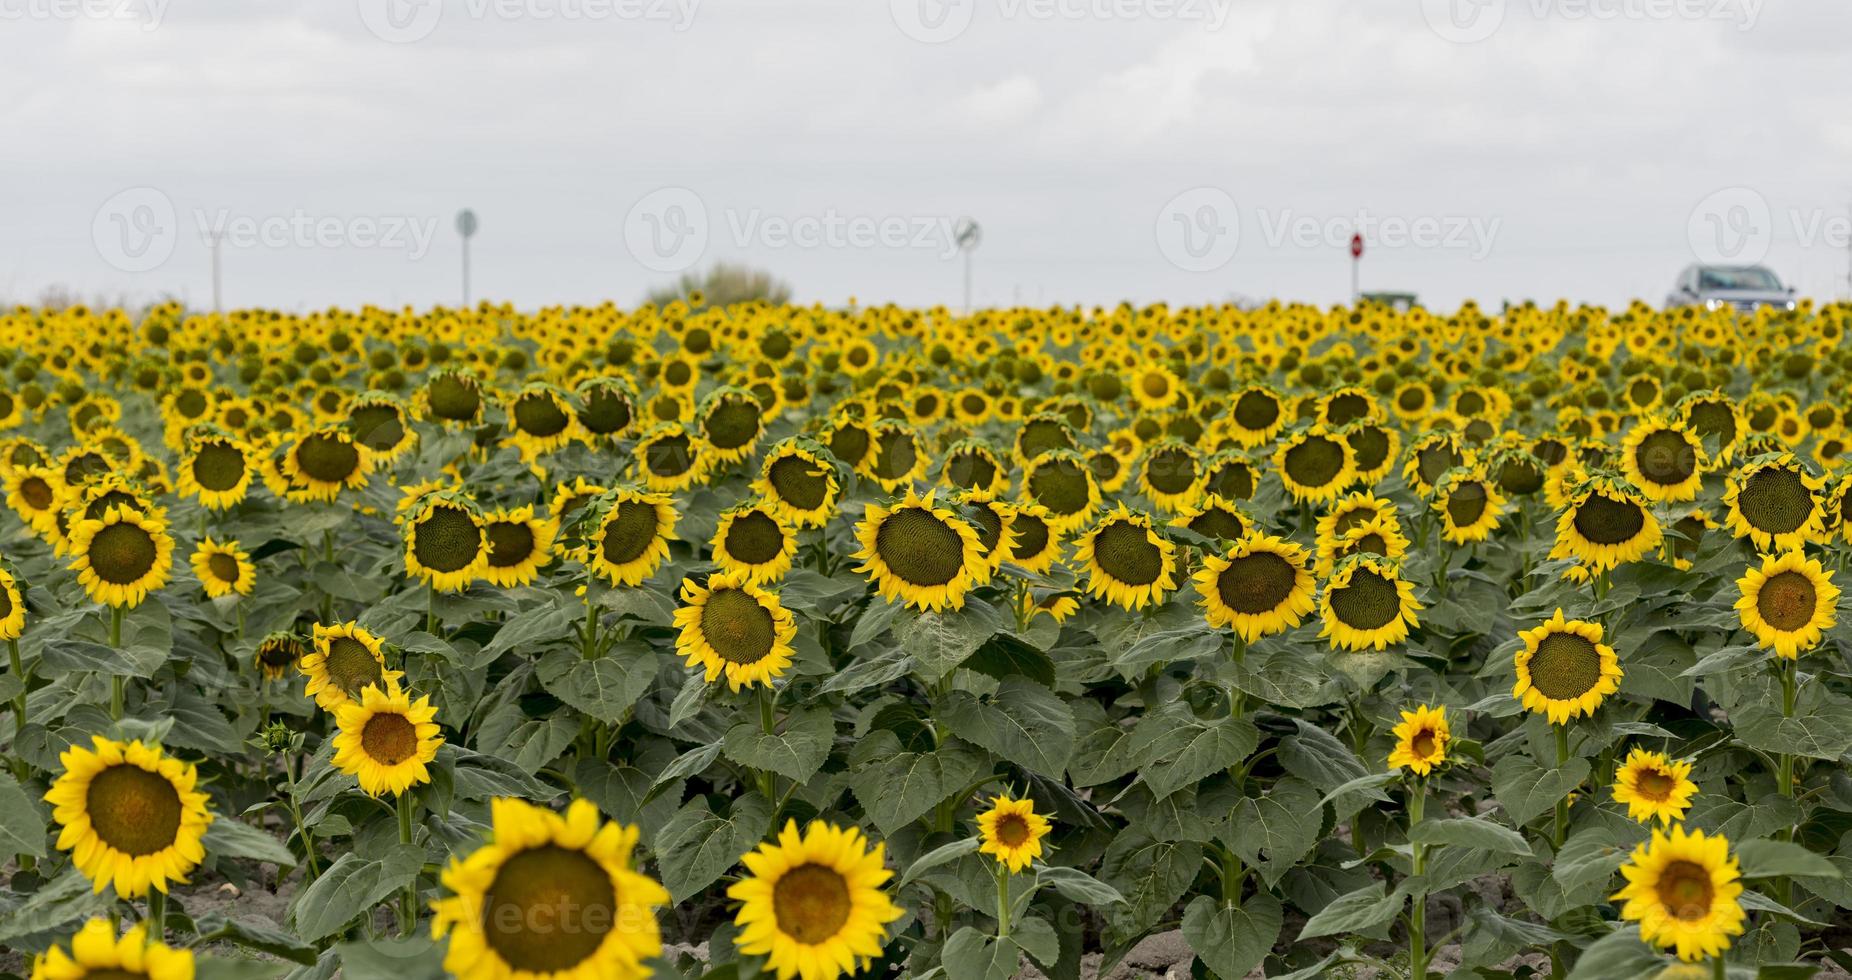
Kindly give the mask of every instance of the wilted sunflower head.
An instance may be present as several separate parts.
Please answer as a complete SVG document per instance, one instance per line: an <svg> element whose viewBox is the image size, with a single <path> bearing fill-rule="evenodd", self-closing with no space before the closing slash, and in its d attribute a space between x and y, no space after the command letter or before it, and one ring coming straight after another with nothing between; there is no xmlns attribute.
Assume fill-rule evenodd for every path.
<svg viewBox="0 0 1852 980"><path fill-rule="evenodd" d="M297 666L306 646L301 637L289 631L272 631L259 642L253 658L254 665L266 680L282 679L290 669Z"/></svg>

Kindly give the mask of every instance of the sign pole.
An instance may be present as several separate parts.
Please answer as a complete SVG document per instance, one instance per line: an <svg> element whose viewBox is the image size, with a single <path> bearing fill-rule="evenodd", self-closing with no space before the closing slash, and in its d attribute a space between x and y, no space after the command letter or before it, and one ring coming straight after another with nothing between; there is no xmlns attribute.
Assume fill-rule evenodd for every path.
<svg viewBox="0 0 1852 980"><path fill-rule="evenodd" d="M471 272L470 253L470 241L479 229L479 222L474 210L465 208L456 215L456 228L462 239L462 307L467 309L471 302L470 276Z"/></svg>
<svg viewBox="0 0 1852 980"><path fill-rule="evenodd" d="M1353 260L1351 272L1351 305L1355 308L1360 302L1360 264L1364 249L1364 241L1360 233L1353 234L1350 244L1350 254Z"/></svg>

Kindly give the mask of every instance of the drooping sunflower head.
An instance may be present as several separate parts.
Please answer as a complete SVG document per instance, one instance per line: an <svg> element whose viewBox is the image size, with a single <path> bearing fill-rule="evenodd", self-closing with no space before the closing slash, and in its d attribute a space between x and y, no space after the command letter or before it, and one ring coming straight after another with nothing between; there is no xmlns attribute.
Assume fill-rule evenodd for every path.
<svg viewBox="0 0 1852 980"><path fill-rule="evenodd" d="M1290 495L1301 503L1322 503L1337 499L1356 478L1355 462L1350 446L1341 436L1315 425L1288 435L1282 439L1273 457L1274 465Z"/></svg>
<svg viewBox="0 0 1852 980"><path fill-rule="evenodd" d="M662 953L656 909L670 901L661 884L633 870L633 854L640 832L634 827L601 822L596 805L577 799L561 814L510 796L490 802L492 830L488 841L465 857L453 858L440 879L450 894L433 902L432 935L449 940L444 967L457 977L545 977L551 980L644 980L652 974L648 962Z"/></svg>
<svg viewBox="0 0 1852 980"><path fill-rule="evenodd" d="M947 452L941 471L943 481L960 489L999 493L1009 484L1009 471L988 443L977 439L964 439L954 444Z"/></svg>
<svg viewBox="0 0 1852 980"><path fill-rule="evenodd" d="M1599 623L1567 620L1559 608L1552 618L1519 634L1522 645L1514 657L1516 677L1512 695L1526 710L1545 715L1551 724L1564 725L1574 718L1593 714L1604 699L1618 690L1622 675L1616 652L1603 642L1603 628Z"/></svg>
<svg viewBox="0 0 1852 980"><path fill-rule="evenodd" d="M484 515L482 519L486 541L486 555L479 572L482 579L505 589L534 582L540 568L552 558L552 551L559 527L557 520L537 516L531 505L515 508L503 508Z"/></svg>
<svg viewBox="0 0 1852 980"><path fill-rule="evenodd" d="M322 708L332 711L359 697L366 688L396 682L404 676L401 672L387 669L382 638L352 622L330 626L316 624L313 630L313 648L301 658L299 669L308 679L305 694L314 698Z"/></svg>
<svg viewBox="0 0 1852 980"><path fill-rule="evenodd" d="M114 607L131 608L140 604L148 594L166 585L171 571L174 542L163 522L132 508L111 505L99 518L72 521L69 542L74 567L87 593L96 601Z"/></svg>
<svg viewBox="0 0 1852 980"><path fill-rule="evenodd" d="M779 581L790 570L797 548L797 534L793 528L778 518L773 508L757 501L734 506L721 514L711 543L713 558L722 571L739 574L756 585Z"/></svg>
<svg viewBox="0 0 1852 980"><path fill-rule="evenodd" d="M1661 528L1646 499L1630 485L1614 478L1596 477L1583 482L1571 495L1557 522L1555 543L1550 556L1559 559L1573 559L1597 572L1605 571L1638 560L1657 547L1662 539Z"/></svg>
<svg viewBox="0 0 1852 980"><path fill-rule="evenodd" d="M1431 431L1415 441L1410 447L1408 459L1403 471L1403 478L1412 487L1424 493L1430 490L1448 471L1471 464L1471 451L1463 446L1459 433L1449 430Z"/></svg>
<svg viewBox="0 0 1852 980"><path fill-rule="evenodd" d="M1728 841L1721 834L1707 837L1702 830L1688 832L1680 825L1665 831L1655 829L1649 841L1638 846L1620 870L1628 885L1612 898L1622 903L1621 919L1639 923L1643 940L1674 951L1686 963L1721 955L1731 946L1731 937L1742 934L1746 915L1738 898L1743 891L1737 859L1730 855Z"/></svg>
<svg viewBox="0 0 1852 980"><path fill-rule="evenodd" d="M365 485L372 466L372 455L341 426L330 424L311 431L287 445L279 468L287 481L287 495L296 502L333 501L342 489L357 489Z"/></svg>
<svg viewBox="0 0 1852 980"><path fill-rule="evenodd" d="M1148 605L1161 603L1166 595L1177 587L1178 547L1157 531L1149 517L1131 511L1121 504L1075 539L1075 566L1087 572L1089 593L1127 609L1143 609Z"/></svg>
<svg viewBox="0 0 1852 980"><path fill-rule="evenodd" d="M618 437L628 432L638 416L635 392L620 378L596 377L581 382L575 390L578 400L576 417L581 427L595 437Z"/></svg>
<svg viewBox="0 0 1852 980"><path fill-rule="evenodd" d="M202 540L191 559L191 565L209 597L216 598L234 594L249 595L254 587L255 575L249 554L243 551L235 539L220 543L208 537Z"/></svg>
<svg viewBox="0 0 1852 980"><path fill-rule="evenodd" d="M744 955L765 957L767 970L775 972L778 980L831 980L867 967L885 945L887 925L903 915L881 886L892 876L884 865L884 845L870 846L858 828L839 828L816 820L801 835L794 821L787 823L775 842L767 842L741 859L749 874L728 888L727 895L741 904L735 920L740 930L735 945Z"/></svg>
<svg viewBox="0 0 1852 980"><path fill-rule="evenodd" d="M1024 469L1022 491L1029 500L1046 508L1050 525L1063 534L1073 531L1091 519L1101 504L1101 491L1094 473L1085 459L1077 453L1065 451L1052 451L1042 455Z"/></svg>
<svg viewBox="0 0 1852 980"><path fill-rule="evenodd" d="M24 631L26 610L21 588L11 572L4 567L0 567L0 639L10 640L19 638Z"/></svg>
<svg viewBox="0 0 1852 980"><path fill-rule="evenodd" d="M95 892L113 884L118 897L143 897L152 888L166 893L169 882L183 882L204 856L202 838L214 816L207 809L207 795L196 790L197 774L194 766L138 740L126 743L94 735L90 749L75 744L59 755L62 771L43 798L53 806L53 819L61 828L56 846L72 852L72 861L91 881Z"/></svg>
<svg viewBox="0 0 1852 980"><path fill-rule="evenodd" d="M787 439L777 444L765 455L754 489L777 516L796 527L813 528L822 526L834 512L841 492L842 480L835 459L820 445L801 439Z"/></svg>
<svg viewBox="0 0 1852 980"><path fill-rule="evenodd" d="M1339 562L1319 599L1322 626L1320 636L1328 639L1334 647L1348 650L1381 649L1404 641L1417 624L1421 607L1414 594L1413 585L1401 576L1399 563L1375 555L1357 554Z"/></svg>
<svg viewBox="0 0 1852 980"><path fill-rule="evenodd" d="M405 522L403 529L404 560L408 574L440 592L460 592L480 575L489 553L489 544L484 523L477 507L458 491L440 491L424 496Z"/></svg>
<svg viewBox="0 0 1852 980"><path fill-rule="evenodd" d="M620 487L606 494L591 506L598 509L587 517L594 529L591 538L591 569L615 587L637 586L650 577L668 556L668 542L673 539L677 515L667 494Z"/></svg>
<svg viewBox="0 0 1852 980"><path fill-rule="evenodd" d="M1723 499L1728 509L1727 524L1738 537L1748 538L1758 550L1766 553L1792 549L1823 539L1826 520L1822 491L1824 481L1810 474L1791 453L1762 454L1750 459L1729 478Z"/></svg>
<svg viewBox="0 0 1852 980"><path fill-rule="evenodd" d="M909 489L905 497L890 507L870 503L855 532L861 548L852 556L862 562L857 571L869 576L882 596L889 601L902 601L919 610L962 609L967 591L987 579L984 550L975 527L952 510L936 504L932 491L922 498Z"/></svg>
<svg viewBox="0 0 1852 980"><path fill-rule="evenodd" d="M1450 471L1434 486L1431 508L1441 517L1442 538L1452 544L1469 544L1487 539L1497 527L1505 501L1497 486L1476 469L1461 469Z"/></svg>
<svg viewBox="0 0 1852 980"><path fill-rule="evenodd" d="M697 440L686 423L670 422L655 426L642 436L635 447L634 454L641 479L647 488L655 491L674 492L686 489L704 480L714 459L704 442Z"/></svg>
<svg viewBox="0 0 1852 980"><path fill-rule="evenodd" d="M704 448L717 465L732 463L751 455L764 431L765 422L761 405L751 392L739 387L721 387L708 394L698 411L700 434L707 444Z"/></svg>
<svg viewBox="0 0 1852 980"><path fill-rule="evenodd" d="M1380 422L1366 419L1355 422L1343 428L1341 434L1349 448L1356 472L1355 478L1358 483L1372 486L1390 471L1400 449L1400 437L1396 430Z"/></svg>
<svg viewBox="0 0 1852 980"><path fill-rule="evenodd" d="M1205 474L1197 452L1188 444L1176 439L1158 440L1147 449L1137 468L1139 491L1162 510L1175 513L1189 507L1201 492L1201 484Z"/></svg>
<svg viewBox="0 0 1852 980"><path fill-rule="evenodd" d="M1184 528L1209 539L1222 542L1234 542L1245 536L1254 526L1253 521L1232 502L1214 493L1208 493L1198 498L1196 502L1179 513L1170 523L1172 527Z"/></svg>
<svg viewBox="0 0 1852 980"><path fill-rule="evenodd" d="M509 398L506 407L509 428L507 437L510 443L519 448L525 458L532 459L563 447L579 433L569 400L557 387L541 382L530 382Z"/></svg>
<svg viewBox="0 0 1852 980"><path fill-rule="evenodd" d="M1437 708L1421 705L1414 712L1404 711L1400 713L1401 721L1392 729L1396 744L1386 760L1392 769L1406 769L1418 776L1425 777L1446 761L1451 735L1444 705Z"/></svg>
<svg viewBox="0 0 1852 980"><path fill-rule="evenodd" d="M394 680L364 688L357 700L350 700L334 711L338 733L334 736L332 764L341 771L355 776L362 790L371 796L400 795L411 787L429 782L428 765L433 762L443 741L435 720L437 710L425 696L414 701Z"/></svg>
<svg viewBox="0 0 1852 980"><path fill-rule="evenodd" d="M1665 826L1680 822L1698 788L1690 778L1692 764L1686 761L1670 759L1665 753L1634 748L1617 772L1613 790L1614 801L1628 806L1629 817L1643 823L1658 819Z"/></svg>
<svg viewBox="0 0 1852 980"><path fill-rule="evenodd" d="M1205 554L1202 567L1193 578L1206 619L1213 627L1229 626L1246 642L1297 627L1314 608L1315 583L1310 568L1310 557L1301 545L1273 536L1253 532L1232 544L1225 555Z"/></svg>
<svg viewBox="0 0 1852 980"><path fill-rule="evenodd" d="M1043 855L1042 839L1051 831L1050 818L1034 811L1034 802L1031 798L1014 799L1005 794L995 797L992 807L977 817L981 845L978 853L990 855L1012 874L1019 873Z"/></svg>
<svg viewBox="0 0 1852 980"><path fill-rule="evenodd" d="M1840 590L1832 581L1833 572L1798 549L1775 555L1762 556L1759 567L1749 567L1737 584L1741 594L1736 604L1744 628L1755 636L1759 644L1779 657L1793 659L1819 645L1825 631L1834 627Z"/></svg>
<svg viewBox="0 0 1852 980"><path fill-rule="evenodd" d="M193 980L195 973L194 955L190 949L168 947L164 942L150 939L146 924L137 924L118 937L115 922L105 918L89 919L65 944L55 944L33 961L32 980Z"/></svg>
<svg viewBox="0 0 1852 980"><path fill-rule="evenodd" d="M290 669L297 667L304 653L304 647L301 637L289 631L275 631L266 635L259 643L253 656L253 665L265 680L278 680L284 678Z"/></svg>
<svg viewBox="0 0 1852 980"><path fill-rule="evenodd" d="M1650 501L1681 502L1694 499L1699 491L1708 462L1702 441L1697 434L1683 425L1656 419L1646 419L1635 425L1623 441L1620 454L1622 472Z"/></svg>
<svg viewBox="0 0 1852 980"><path fill-rule="evenodd" d="M203 507L219 511L244 499L255 472L251 447L225 434L206 434L192 440L189 451L180 461L178 469L178 488L183 495L197 497Z"/></svg>
<svg viewBox="0 0 1852 980"><path fill-rule="evenodd" d="M357 397L346 406L347 426L357 442L371 454L377 464L389 464L402 458L417 445L416 431L411 427L406 410L397 397L381 392L368 392Z"/></svg>
<svg viewBox="0 0 1852 980"><path fill-rule="evenodd" d="M928 465L928 457L919 444L918 430L909 422L898 419L880 419L869 427L871 448L864 457L860 472L872 479L888 493L896 493L924 475Z"/></svg>
<svg viewBox="0 0 1852 980"><path fill-rule="evenodd" d="M750 583L745 576L730 572L713 575L704 586L686 578L681 587L682 606L675 613L674 622L679 631L676 648L690 666L701 667L709 684L723 676L732 691L755 685L768 687L791 666L796 629L793 615L782 606L776 594Z"/></svg>
<svg viewBox="0 0 1852 980"><path fill-rule="evenodd" d="M1235 450L1228 450L1217 454L1205 463L1206 478L1204 485L1205 492L1219 496L1230 501L1248 500L1253 497L1258 477L1253 465L1243 454Z"/></svg>

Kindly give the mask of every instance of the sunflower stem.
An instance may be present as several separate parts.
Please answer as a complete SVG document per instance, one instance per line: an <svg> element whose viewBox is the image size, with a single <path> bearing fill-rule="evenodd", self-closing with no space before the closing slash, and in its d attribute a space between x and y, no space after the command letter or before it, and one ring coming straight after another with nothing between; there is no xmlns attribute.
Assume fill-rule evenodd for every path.
<svg viewBox="0 0 1852 980"><path fill-rule="evenodd" d="M1425 932L1425 896L1418 891L1413 897L1410 913L1410 975L1413 980L1426 980L1428 957ZM1425 849L1422 844L1413 842L1415 828L1423 821L1426 795L1425 779L1418 777L1412 781L1409 805L1409 829L1411 840L1412 872L1415 877L1425 874Z"/></svg>
<svg viewBox="0 0 1852 980"><path fill-rule="evenodd" d="M146 941L151 945L163 942L165 935L166 901L167 894L159 889L151 889L148 894L147 903L147 924Z"/></svg>
<svg viewBox="0 0 1852 980"><path fill-rule="evenodd" d="M998 906L997 910L998 924L998 939L1007 938L1010 934L1011 925L1010 918L1010 896L1009 881L1010 873L1006 866L999 864L997 870L998 892Z"/></svg>
<svg viewBox="0 0 1852 980"><path fill-rule="evenodd" d="M1712 975L1715 980L1726 980L1727 976L1727 968L1725 960L1723 956L1720 955L1712 958Z"/></svg>
<svg viewBox="0 0 1852 980"><path fill-rule="evenodd" d="M586 616L584 634L583 658L589 660L595 657L599 623L593 593L593 583L588 576L584 591Z"/></svg>
<svg viewBox="0 0 1852 980"><path fill-rule="evenodd" d="M1552 844L1557 850L1563 846L1566 837L1569 806L1568 796L1566 795L1555 804ZM1567 724L1554 726L1556 746L1556 769L1563 770L1569 760L1569 736Z"/></svg>
<svg viewBox="0 0 1852 980"><path fill-rule="evenodd" d="M288 755L284 755L282 760L288 788L287 803L298 833L302 838L307 866L307 877L304 883L305 886L319 877L319 868L314 839L302 816L297 797L297 787L294 764Z"/></svg>
<svg viewBox="0 0 1852 980"><path fill-rule="evenodd" d="M1780 663L1779 672L1782 685L1784 719L1792 719L1798 699L1797 664L1799 660L1783 658ZM1795 797L1794 755L1784 752L1778 758L1778 792L1791 800ZM1791 880L1785 876L1776 880L1776 888L1779 900L1785 905L1791 904ZM1795 836L1795 828L1791 825L1782 829L1779 839L1791 843Z"/></svg>
<svg viewBox="0 0 1852 980"><path fill-rule="evenodd" d="M30 775L30 767L19 754L19 747L27 717L27 690L29 679L24 670L19 650L18 639L8 639L9 668L12 676L19 684L19 691L13 699L14 727L14 739L11 760L16 779L23 784Z"/></svg>
<svg viewBox="0 0 1852 980"><path fill-rule="evenodd" d="M397 812L401 843L407 845L413 844L413 810L416 805L416 799L414 794L408 792L399 794L397 802ZM401 937L410 936L416 918L417 885L415 877L412 882L407 884L403 893L398 917Z"/></svg>

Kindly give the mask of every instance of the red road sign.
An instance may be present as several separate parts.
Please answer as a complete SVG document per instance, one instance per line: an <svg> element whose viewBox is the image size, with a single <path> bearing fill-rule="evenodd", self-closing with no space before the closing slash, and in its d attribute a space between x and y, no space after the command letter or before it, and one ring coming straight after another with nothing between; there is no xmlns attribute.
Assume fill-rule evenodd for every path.
<svg viewBox="0 0 1852 980"><path fill-rule="evenodd" d="M1353 234L1350 244L1350 253L1353 259L1360 259L1364 250L1364 241L1361 234Z"/></svg>

